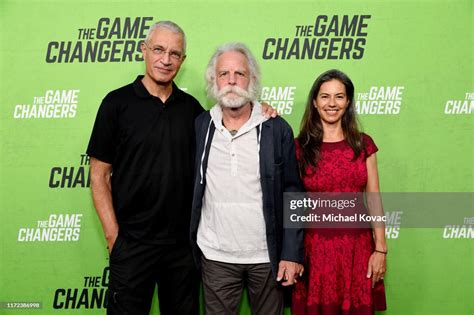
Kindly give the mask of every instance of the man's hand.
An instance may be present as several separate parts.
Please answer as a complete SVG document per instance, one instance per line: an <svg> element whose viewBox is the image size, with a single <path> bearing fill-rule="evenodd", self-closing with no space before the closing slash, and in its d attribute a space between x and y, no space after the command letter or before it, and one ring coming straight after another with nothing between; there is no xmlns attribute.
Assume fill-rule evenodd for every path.
<svg viewBox="0 0 474 315"><path fill-rule="evenodd" d="M292 285L297 282L297 278L302 276L304 271L304 267L301 264L294 262L282 260L279 264L279 268L277 278L276 280L279 281L284 280L282 283L283 286L288 286Z"/></svg>
<svg viewBox="0 0 474 315"><path fill-rule="evenodd" d="M278 116L278 112L272 106L267 103L262 103L262 115L263 115L268 118L272 117L273 118L277 117Z"/></svg>

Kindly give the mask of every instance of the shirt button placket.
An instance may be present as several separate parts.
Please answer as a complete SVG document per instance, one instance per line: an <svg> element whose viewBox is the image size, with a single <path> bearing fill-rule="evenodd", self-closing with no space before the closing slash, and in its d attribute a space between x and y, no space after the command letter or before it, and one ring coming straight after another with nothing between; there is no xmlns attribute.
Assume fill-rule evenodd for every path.
<svg viewBox="0 0 474 315"><path fill-rule="evenodd" d="M231 167L231 175L233 176L237 176L237 156L235 152L235 148L234 141L231 141L230 151Z"/></svg>

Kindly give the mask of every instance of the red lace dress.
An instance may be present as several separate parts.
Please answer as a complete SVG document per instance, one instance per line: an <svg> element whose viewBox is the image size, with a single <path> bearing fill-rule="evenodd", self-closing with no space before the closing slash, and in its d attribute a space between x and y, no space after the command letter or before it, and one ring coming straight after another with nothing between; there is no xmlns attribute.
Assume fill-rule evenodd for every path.
<svg viewBox="0 0 474 315"><path fill-rule="evenodd" d="M295 286L293 290L292 307L292 314L300 315L304 314L329 315L367 315L386 308L384 284L380 280L372 290L372 279L366 277L368 262L374 248L372 232L370 228L349 229L335 228L322 228L318 229L305 229L305 276ZM365 149L357 159L353 161L353 151L345 141L330 143L322 143L320 152L321 156L316 172L313 168L308 168L302 180L307 191L316 192L364 192L367 180L366 158L378 150L374 142L369 136L364 134ZM301 148L296 140L297 157L301 157Z"/></svg>

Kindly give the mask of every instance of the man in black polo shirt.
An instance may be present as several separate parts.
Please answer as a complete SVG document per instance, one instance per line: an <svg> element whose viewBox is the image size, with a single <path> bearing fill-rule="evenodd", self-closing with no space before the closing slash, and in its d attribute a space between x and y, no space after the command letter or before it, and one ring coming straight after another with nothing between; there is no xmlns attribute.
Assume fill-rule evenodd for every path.
<svg viewBox="0 0 474 315"><path fill-rule="evenodd" d="M192 193L194 153L195 149L194 120L203 110L198 101L190 95L178 89L173 81L185 58L185 35L179 26L172 22L164 21L153 25L141 47L146 66L146 73L130 84L109 93L103 100L97 115L87 152L91 159L91 180L94 204L101 221L110 252L110 277L108 307L108 314L149 314L154 288L157 283L161 314L198 314L199 282L188 241Z"/></svg>

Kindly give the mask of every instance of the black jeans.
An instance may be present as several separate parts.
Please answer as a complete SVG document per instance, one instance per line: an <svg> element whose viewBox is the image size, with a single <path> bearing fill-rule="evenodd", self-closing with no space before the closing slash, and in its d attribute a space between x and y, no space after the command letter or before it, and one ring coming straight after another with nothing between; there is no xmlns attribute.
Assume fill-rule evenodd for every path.
<svg viewBox="0 0 474 315"><path fill-rule="evenodd" d="M107 314L118 314L149 315L154 289L158 284L158 297L161 315L173 314L194 315L199 313L199 277L193 259L189 244L173 245L166 245L144 244L132 239L127 239L119 235L115 243L110 256L110 275L109 282Z"/></svg>

